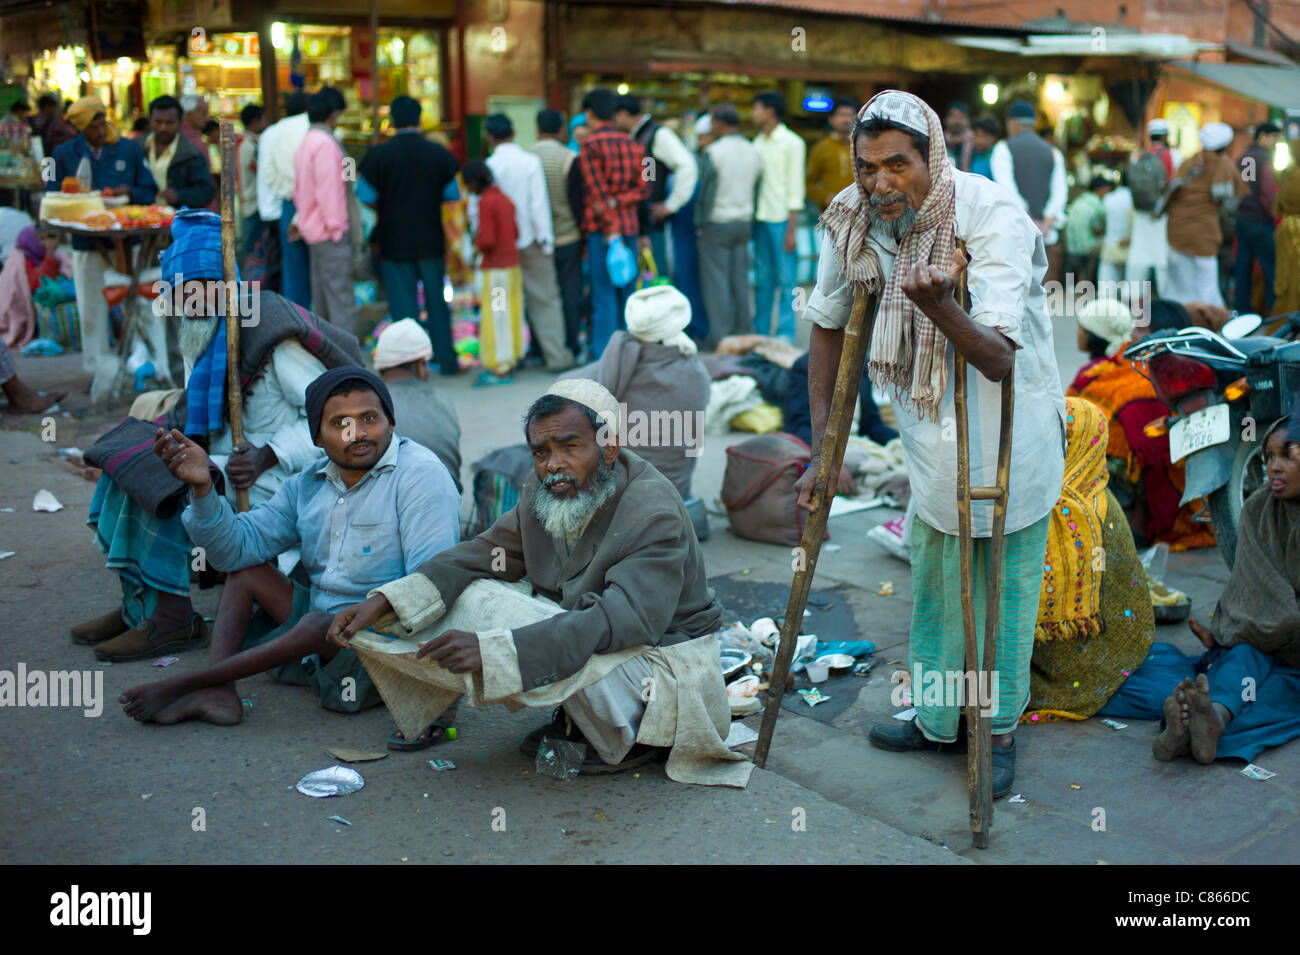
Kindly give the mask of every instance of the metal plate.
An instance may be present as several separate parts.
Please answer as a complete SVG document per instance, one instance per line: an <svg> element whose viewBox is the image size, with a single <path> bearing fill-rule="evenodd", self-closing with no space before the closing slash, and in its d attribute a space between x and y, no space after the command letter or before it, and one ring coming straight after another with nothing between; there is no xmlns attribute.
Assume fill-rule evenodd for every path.
<svg viewBox="0 0 1300 955"><path fill-rule="evenodd" d="M1170 429L1170 446L1171 460L1174 464L1191 453L1228 441L1230 434L1230 412L1227 404L1218 404L1199 410L1176 422Z"/></svg>

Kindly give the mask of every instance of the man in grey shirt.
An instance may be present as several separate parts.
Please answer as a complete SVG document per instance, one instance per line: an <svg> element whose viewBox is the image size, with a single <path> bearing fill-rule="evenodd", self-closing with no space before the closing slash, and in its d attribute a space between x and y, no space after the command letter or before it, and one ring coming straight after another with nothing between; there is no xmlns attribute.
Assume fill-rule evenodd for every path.
<svg viewBox="0 0 1300 955"><path fill-rule="evenodd" d="M432 380L428 364L432 356L431 338L414 319L403 319L387 326L380 335L373 356L375 370L389 389L396 416L403 421L403 434L436 454L446 467L458 492L462 493L461 480L460 427L455 409L439 392Z"/></svg>

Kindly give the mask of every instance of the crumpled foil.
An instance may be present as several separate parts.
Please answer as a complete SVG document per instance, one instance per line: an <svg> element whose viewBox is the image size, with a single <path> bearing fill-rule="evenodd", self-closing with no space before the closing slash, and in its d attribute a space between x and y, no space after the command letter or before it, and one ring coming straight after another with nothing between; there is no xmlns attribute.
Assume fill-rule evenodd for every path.
<svg viewBox="0 0 1300 955"><path fill-rule="evenodd" d="M339 765L336 765L307 774L297 784L296 789L305 795L316 798L346 795L357 791L364 787L364 780L360 773L353 769Z"/></svg>

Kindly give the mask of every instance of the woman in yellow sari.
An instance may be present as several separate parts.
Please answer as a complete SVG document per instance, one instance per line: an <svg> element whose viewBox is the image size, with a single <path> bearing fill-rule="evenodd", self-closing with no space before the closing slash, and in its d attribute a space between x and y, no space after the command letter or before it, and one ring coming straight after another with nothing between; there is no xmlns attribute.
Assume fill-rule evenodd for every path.
<svg viewBox="0 0 1300 955"><path fill-rule="evenodd" d="M1289 143L1293 164L1281 181L1279 190L1272 212L1281 219L1275 234L1276 249L1275 304L1274 315L1280 315L1300 311L1300 139Z"/></svg>
<svg viewBox="0 0 1300 955"><path fill-rule="evenodd" d="M1082 720L1095 714L1144 660L1153 640L1154 618L1146 580L1124 512L1108 487L1106 414L1083 398L1067 397L1067 448L1062 493L1051 517L1030 675L1030 702L1021 723L1049 722L1057 719Z"/></svg>

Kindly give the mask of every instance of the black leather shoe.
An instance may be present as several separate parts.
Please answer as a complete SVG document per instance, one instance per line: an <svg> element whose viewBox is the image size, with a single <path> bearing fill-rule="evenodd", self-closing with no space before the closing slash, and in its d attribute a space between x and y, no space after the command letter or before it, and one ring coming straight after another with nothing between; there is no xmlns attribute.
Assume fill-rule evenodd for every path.
<svg viewBox="0 0 1300 955"><path fill-rule="evenodd" d="M945 744L934 742L924 736L917 725L916 719L905 721L892 721L874 725L869 734L869 742L878 748L896 752L929 750L934 751L943 751Z"/></svg>
<svg viewBox="0 0 1300 955"><path fill-rule="evenodd" d="M1000 798L1009 794L1014 785L1016 748L1014 738L1010 747L1002 748L993 743L991 755L992 777L992 798Z"/></svg>

